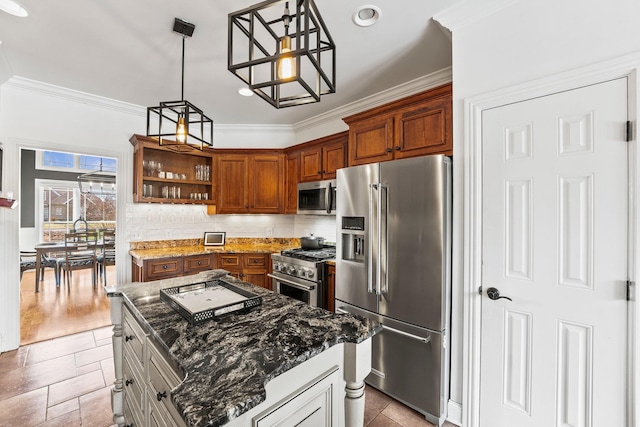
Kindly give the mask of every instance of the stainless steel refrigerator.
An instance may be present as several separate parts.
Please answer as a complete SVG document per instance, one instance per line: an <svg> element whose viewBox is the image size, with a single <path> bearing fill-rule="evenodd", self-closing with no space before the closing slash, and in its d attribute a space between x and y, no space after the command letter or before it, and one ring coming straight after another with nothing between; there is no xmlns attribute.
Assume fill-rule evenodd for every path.
<svg viewBox="0 0 640 427"><path fill-rule="evenodd" d="M337 171L337 199L336 310L359 314L377 320L383 324L383 330L373 338L372 370L366 382L421 412L427 420L439 426L445 419L449 388L449 354L447 340L450 314L451 160L441 154L345 168Z"/></svg>

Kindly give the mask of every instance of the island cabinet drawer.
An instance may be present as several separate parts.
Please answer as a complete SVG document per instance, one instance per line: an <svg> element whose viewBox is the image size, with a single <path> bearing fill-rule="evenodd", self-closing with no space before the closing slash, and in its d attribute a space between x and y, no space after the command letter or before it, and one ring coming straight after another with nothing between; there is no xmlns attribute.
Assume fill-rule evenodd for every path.
<svg viewBox="0 0 640 427"><path fill-rule="evenodd" d="M212 269L214 268L214 263L213 254L206 255L196 255L188 256L183 258L183 272L186 274L190 274L201 271Z"/></svg>
<svg viewBox="0 0 640 427"><path fill-rule="evenodd" d="M168 364L160 353L152 343L148 347L148 372L149 380L148 397L153 403L151 411L156 413L156 418L160 418L169 426L182 426L184 424L171 401L171 390L178 386L181 381L177 374Z"/></svg>
<svg viewBox="0 0 640 427"><path fill-rule="evenodd" d="M125 395L123 413L124 417L126 426L137 427L145 427L144 418L141 411L136 409L134 405L129 398Z"/></svg>
<svg viewBox="0 0 640 427"><path fill-rule="evenodd" d="M138 370L135 363L131 361L128 353L125 353L123 359L123 378L125 399L127 399L131 405L134 411L143 412L144 410L143 402L145 389L144 385L143 376Z"/></svg>
<svg viewBox="0 0 640 427"><path fill-rule="evenodd" d="M183 272L183 258L180 257L173 258L157 259L145 262L145 268L146 272L145 277L149 280L154 280L164 278L174 277Z"/></svg>
<svg viewBox="0 0 640 427"><path fill-rule="evenodd" d="M340 382L339 370L335 369L334 371L318 381L313 381L253 419L253 425L257 427L293 426L300 427L331 427L339 424L337 414L339 414L337 397L339 394L338 389Z"/></svg>
<svg viewBox="0 0 640 427"><path fill-rule="evenodd" d="M125 307L123 311L123 349L124 353L130 355L132 361L141 372L143 372L144 358L144 352L146 340L146 335L133 316L127 308Z"/></svg>
<svg viewBox="0 0 640 427"><path fill-rule="evenodd" d="M267 257L268 259L268 254L244 254L244 267L248 268L257 267L266 267L268 262Z"/></svg>
<svg viewBox="0 0 640 427"><path fill-rule="evenodd" d="M219 254L218 257L220 267L223 268L227 267L231 268L235 267L240 269L242 266L242 255L238 254Z"/></svg>

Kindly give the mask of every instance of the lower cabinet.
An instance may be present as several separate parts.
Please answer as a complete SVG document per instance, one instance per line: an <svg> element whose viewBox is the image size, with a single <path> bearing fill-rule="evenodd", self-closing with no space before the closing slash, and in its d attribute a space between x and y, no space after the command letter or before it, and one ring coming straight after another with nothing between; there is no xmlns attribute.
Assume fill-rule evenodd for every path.
<svg viewBox="0 0 640 427"><path fill-rule="evenodd" d="M227 270L232 276L249 283L271 290L271 282L268 277L270 262L270 258L269 254L261 253L222 253L217 255L217 261L216 268L221 268Z"/></svg>
<svg viewBox="0 0 640 427"><path fill-rule="evenodd" d="M334 406L334 396L338 394L338 389L340 378L337 368L333 373L326 376L314 384L305 389L299 390L291 394L289 399L271 408L255 418L253 425L259 427L292 426L301 427L329 427L333 425L332 412L336 410Z"/></svg>
<svg viewBox="0 0 640 427"><path fill-rule="evenodd" d="M123 363L122 363L124 398L123 414L125 419L125 426L131 427L138 426L142 427L147 425L165 427L183 427L185 424L171 403L171 392L181 381L178 375L170 367L151 339L143 330L126 306L123 311Z"/></svg>
<svg viewBox="0 0 640 427"><path fill-rule="evenodd" d="M197 254L199 255L180 256L143 260L132 260L132 280L135 282L144 282L163 279L195 274L202 271L213 269L215 264L215 254Z"/></svg>

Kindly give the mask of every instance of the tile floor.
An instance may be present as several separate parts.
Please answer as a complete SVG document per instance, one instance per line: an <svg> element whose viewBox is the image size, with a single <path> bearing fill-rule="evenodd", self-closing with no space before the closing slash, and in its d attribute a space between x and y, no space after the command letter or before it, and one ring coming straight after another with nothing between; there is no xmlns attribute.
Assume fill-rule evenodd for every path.
<svg viewBox="0 0 640 427"><path fill-rule="evenodd" d="M111 340L111 326L24 346L14 351L0 354L0 427L66 426L109 427L113 425L110 402L110 390L114 380L114 371ZM422 415L387 396L374 388L366 386L365 427L433 427ZM443 427L455 427L446 422Z"/></svg>
<svg viewBox="0 0 640 427"><path fill-rule="evenodd" d="M110 390L114 380L114 369L111 340L112 330L110 326L20 347L16 350L0 354L0 427L63 426L78 426L107 427L113 425L110 403Z"/></svg>

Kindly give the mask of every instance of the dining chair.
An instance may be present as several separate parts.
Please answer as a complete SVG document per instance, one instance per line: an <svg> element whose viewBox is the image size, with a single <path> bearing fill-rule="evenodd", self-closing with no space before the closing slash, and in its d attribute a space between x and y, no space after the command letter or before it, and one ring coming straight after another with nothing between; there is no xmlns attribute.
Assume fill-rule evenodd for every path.
<svg viewBox="0 0 640 427"><path fill-rule="evenodd" d="M59 286L60 275L59 264L59 259L54 257L48 257L43 254L41 260L40 280L44 280L44 272L45 268L53 268L56 286ZM36 267L36 262L37 252L33 251L20 251L20 279L22 279L23 271L34 270Z"/></svg>
<svg viewBox="0 0 640 427"><path fill-rule="evenodd" d="M106 286L107 276L106 266L115 265L115 249L116 237L114 229L101 229L102 239L101 252L97 256L97 267L99 271L99 277L103 278L103 282Z"/></svg>
<svg viewBox="0 0 640 427"><path fill-rule="evenodd" d="M91 232L74 232L65 234L65 256L60 265L61 270L64 271L65 283L69 286L71 282L72 275L72 271L83 269L92 269L92 283L95 288L96 284L96 272L97 258L96 254L97 244L97 232L93 231Z"/></svg>

